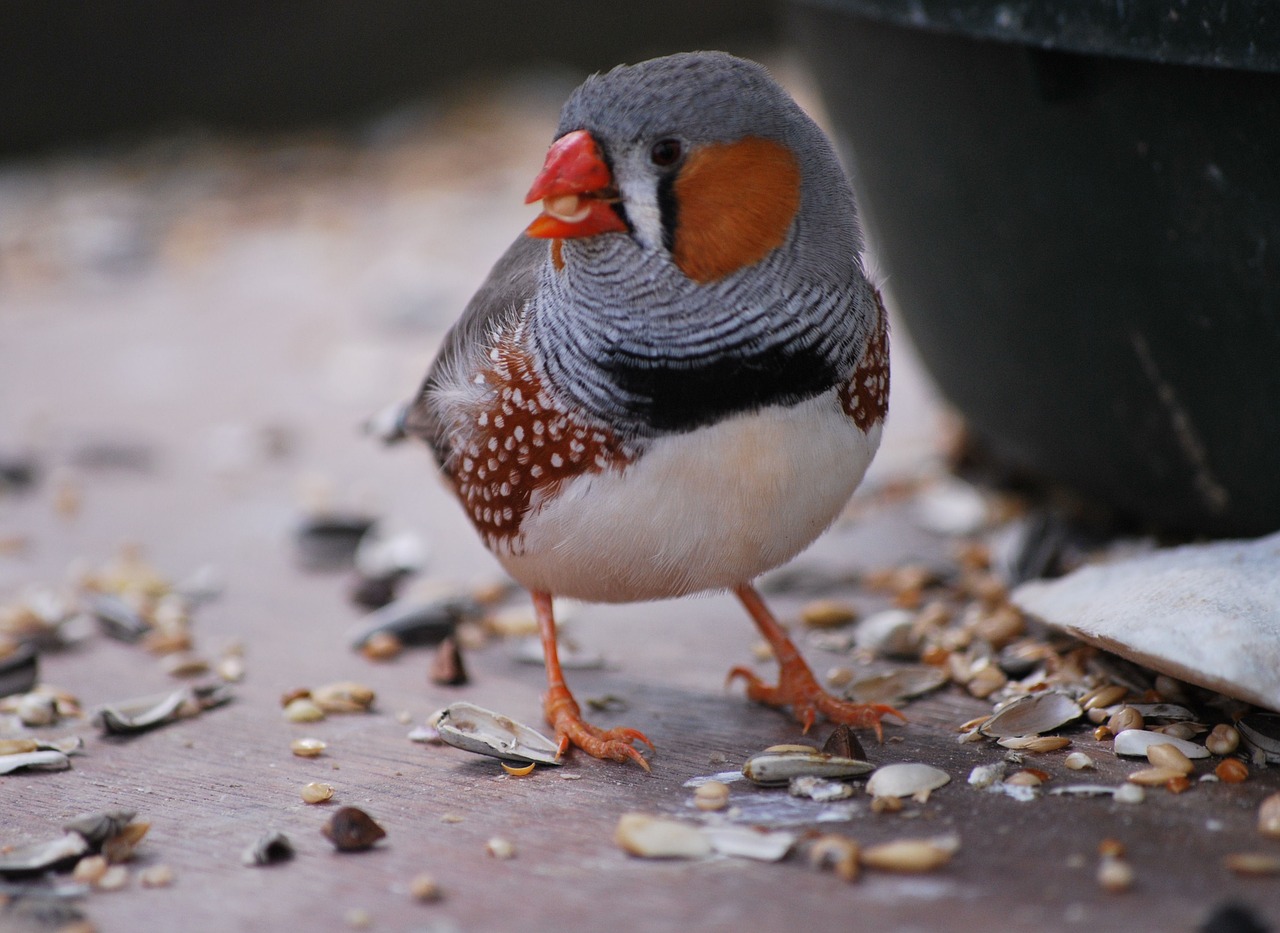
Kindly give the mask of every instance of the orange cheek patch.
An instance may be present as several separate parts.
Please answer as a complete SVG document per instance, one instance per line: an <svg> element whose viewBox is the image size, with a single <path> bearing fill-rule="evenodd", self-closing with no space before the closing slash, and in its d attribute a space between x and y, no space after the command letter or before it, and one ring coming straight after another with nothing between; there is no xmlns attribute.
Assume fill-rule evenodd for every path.
<svg viewBox="0 0 1280 933"><path fill-rule="evenodd" d="M792 153L780 143L758 138L748 138L738 142L708 145L693 153L673 185L679 211L673 253L676 264L689 278L701 283L714 281L760 260L783 243L800 204L800 169Z"/></svg>

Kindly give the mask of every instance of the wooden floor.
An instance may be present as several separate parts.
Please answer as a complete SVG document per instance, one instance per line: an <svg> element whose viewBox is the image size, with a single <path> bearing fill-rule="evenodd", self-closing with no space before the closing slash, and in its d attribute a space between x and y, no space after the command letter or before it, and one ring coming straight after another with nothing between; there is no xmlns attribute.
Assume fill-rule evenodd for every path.
<svg viewBox="0 0 1280 933"><path fill-rule="evenodd" d="M287 154L203 143L141 173L145 155L33 165L15 173L8 191L47 193L25 204L35 228L64 232L72 193L92 216L117 203L153 222L132 232L140 258L122 273L80 253L0 254L10 272L0 283L0 452L34 451L44 475L27 493L0 495L0 602L31 584L59 585L75 564L100 564L132 540L170 580L213 564L225 591L196 615L197 648L215 659L232 642L244 644L247 674L229 705L129 740L104 738L85 720L41 731L87 737L70 772L0 776L0 846L41 841L80 812L127 807L152 824L133 867L171 866L171 887L92 893L77 903L99 930L650 930L1102 931L1196 930L1220 904L1245 903L1270 924L1280 923L1280 881L1233 876L1222 863L1231 851L1280 851L1253 828L1258 801L1280 788L1274 769L1238 785L1200 784L1178 796L1155 790L1142 805L1050 796L1024 803L967 786L969 770L1005 754L993 744L958 744L954 727L991 706L950 690L906 707L911 722L866 745L874 762L925 761L953 777L925 803L877 816L861 792L844 822L817 823L822 806L733 783L733 804L804 832L836 832L864 843L955 832L961 847L949 866L925 876L870 873L850 885L794 856L778 864L717 857L691 862L641 861L612 842L619 815L632 810L696 820L687 780L739 767L748 754L801 735L784 714L754 706L722 681L731 665L752 663L756 636L741 608L724 596L624 607L580 607L568 623L573 639L607 658L606 669L569 672L579 698L617 697L626 710L596 714L598 724L638 727L656 742L651 771L573 756L565 765L511 778L494 761L407 740L411 725L460 698L539 725L542 670L517 660L509 640L468 652L469 686L430 685L426 648L377 664L349 650L347 635L359 614L346 599L349 576L299 570L292 533L310 501L363 510L428 539L434 552L420 586L464 586L495 579L496 569L435 481L422 450L382 451L358 433L360 418L412 391L445 325L521 222L520 192L538 163L553 111L506 88L477 113L445 114L413 136L371 151L341 140L296 140ZM875 499L798 563L838 576L910 562L950 560L951 544L914 527L909 505ZM43 681L76 694L87 707L168 689L175 684L144 651L95 635L43 659ZM939 414L901 339L895 353L894 423L873 483L919 473L938 447ZM358 680L377 691L375 710L298 726L282 719L280 694L337 680ZM319 829L337 805L362 807L387 830L371 852L336 854ZM1120 839L1137 876L1128 894L1106 894L1095 879L1101 840ZM298 851L293 862L258 869L241 865L241 852L272 828L287 833ZM1098 760L1097 782L1115 785L1129 770L1081 726L1067 733ZM433 905L414 902L409 885L423 871L437 879L444 897ZM871 612L886 598L848 586L824 591ZM288 744L301 735L324 739L328 752L312 760L292 756ZM331 804L305 805L298 792L310 780L335 785ZM1058 752L1034 760L1058 784L1076 781ZM791 621L810 592L773 596L777 613ZM494 836L515 846L509 861L485 853ZM819 673L842 660L807 643ZM488 175L456 153L490 159Z"/></svg>

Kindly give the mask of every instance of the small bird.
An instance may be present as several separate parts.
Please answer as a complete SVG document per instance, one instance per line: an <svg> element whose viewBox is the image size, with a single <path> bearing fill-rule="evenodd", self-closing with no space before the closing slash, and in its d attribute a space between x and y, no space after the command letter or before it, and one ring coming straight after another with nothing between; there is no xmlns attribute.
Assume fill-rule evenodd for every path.
<svg viewBox="0 0 1280 933"><path fill-rule="evenodd" d="M500 259L445 340L419 391L402 413L402 431L426 441L485 544L533 598L549 681L543 707L562 754L573 745L596 757L649 765L636 746L651 741L634 728L597 728L584 720L558 662L553 595L600 602L644 601L715 590L734 591L771 647L781 670L778 685L767 685L744 667L731 670L754 702L790 708L807 730L818 718L876 729L892 707L849 703L825 692L751 582L807 547L840 513L874 456L887 410L889 373L886 313L861 263L862 239L852 191L827 137L761 65L724 53L696 51L659 58L589 77L564 104L553 142L526 198L543 210Z"/></svg>

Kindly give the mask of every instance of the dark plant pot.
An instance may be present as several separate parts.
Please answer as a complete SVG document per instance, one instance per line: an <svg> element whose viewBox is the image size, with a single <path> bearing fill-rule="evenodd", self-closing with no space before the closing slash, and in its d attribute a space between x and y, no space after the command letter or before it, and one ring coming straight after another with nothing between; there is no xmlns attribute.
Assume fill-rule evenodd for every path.
<svg viewBox="0 0 1280 933"><path fill-rule="evenodd" d="M1062 483L1155 527L1197 534L1256 534L1280 528L1280 14L1259 3L1215 2L1210 15L1185 4L904 0L816 0L791 3L793 32L812 67L848 153L868 232L910 335L944 394L961 411L979 440L1001 461Z"/></svg>

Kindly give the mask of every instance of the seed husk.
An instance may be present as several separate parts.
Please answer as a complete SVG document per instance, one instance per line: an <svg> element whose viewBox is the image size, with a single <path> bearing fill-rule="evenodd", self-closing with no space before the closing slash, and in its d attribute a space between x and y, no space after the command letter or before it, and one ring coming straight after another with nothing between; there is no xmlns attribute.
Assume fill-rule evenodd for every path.
<svg viewBox="0 0 1280 933"><path fill-rule="evenodd" d="M514 858L516 854L516 849L514 845L511 841L501 837L492 837L486 842L485 849L486 853L490 856L502 860L508 860Z"/></svg>
<svg viewBox="0 0 1280 933"><path fill-rule="evenodd" d="M1226 856L1225 863L1228 869L1240 875L1257 876L1267 876L1280 874L1280 856L1272 853L1251 852L1245 853L1236 853Z"/></svg>
<svg viewBox="0 0 1280 933"><path fill-rule="evenodd" d="M629 812L621 816L615 830L615 842L628 853L645 858L699 858L712 854L711 842L696 828L677 821L658 818L643 813Z"/></svg>
<svg viewBox="0 0 1280 933"><path fill-rule="evenodd" d="M1137 804L1142 803L1145 799L1145 791L1143 787L1133 783L1126 782L1116 789L1114 796L1114 800L1119 803L1130 804Z"/></svg>
<svg viewBox="0 0 1280 933"><path fill-rule="evenodd" d="M317 804L330 800L334 794L334 787L328 783L318 782L309 782L301 788L301 799L307 804Z"/></svg>
<svg viewBox="0 0 1280 933"><path fill-rule="evenodd" d="M1280 793L1272 793L1260 803L1258 814L1258 831L1268 837L1280 839Z"/></svg>
<svg viewBox="0 0 1280 933"><path fill-rule="evenodd" d="M42 842L19 846L0 852L0 877L21 877L41 874L50 870L70 867L90 851L90 846L82 836L77 833L68 832L61 836Z"/></svg>
<svg viewBox="0 0 1280 933"><path fill-rule="evenodd" d="M336 849L343 852L367 850L386 836L386 831L364 811L354 807L343 807L336 810L320 831L329 839Z"/></svg>
<svg viewBox="0 0 1280 933"><path fill-rule="evenodd" d="M290 744L291 753L297 757L312 758L317 757L324 753L327 748L327 743L317 738L305 737L293 740Z"/></svg>
<svg viewBox="0 0 1280 933"><path fill-rule="evenodd" d="M99 849L108 838L120 834L133 820L136 814L134 810L114 809L95 813L84 814L63 825L64 831L77 833L84 838L87 843L95 849Z"/></svg>
<svg viewBox="0 0 1280 933"><path fill-rule="evenodd" d="M522 777L527 776L533 772L536 767L536 762L531 762L522 766L514 766L504 761L500 763L505 773L514 777Z"/></svg>
<svg viewBox="0 0 1280 933"><path fill-rule="evenodd" d="M1218 764L1214 772L1223 783L1241 783L1248 779L1249 769L1246 763L1238 758L1226 758Z"/></svg>
<svg viewBox="0 0 1280 933"><path fill-rule="evenodd" d="M1037 787L1044 783L1043 773L1032 769L1024 769L1015 772L1007 777L1003 782L1007 785L1030 787Z"/></svg>
<svg viewBox="0 0 1280 933"><path fill-rule="evenodd" d="M1177 747L1169 743L1150 744L1146 752L1149 761L1154 767L1171 769L1185 776L1193 772L1194 766L1191 760Z"/></svg>
<svg viewBox="0 0 1280 933"><path fill-rule="evenodd" d="M1079 705L1067 695L1053 690L1021 697L1004 706L978 728L985 735L996 738L1040 734L1049 732L1080 717L1084 713Z"/></svg>
<svg viewBox="0 0 1280 933"><path fill-rule="evenodd" d="M0 774L7 774L24 769L34 771L53 771L66 770L71 767L71 762L68 756L59 751L47 750L38 750L30 752L6 754L0 757Z"/></svg>
<svg viewBox="0 0 1280 933"><path fill-rule="evenodd" d="M249 866L260 866L280 863L292 859L295 853L294 847L290 839L280 831L272 830L262 836L242 854L242 864Z"/></svg>
<svg viewBox="0 0 1280 933"><path fill-rule="evenodd" d="M881 767L873 773L867 784L866 791L874 797L913 797L918 800L944 785L950 781L950 775L940 769L922 763L898 763Z"/></svg>
<svg viewBox="0 0 1280 933"><path fill-rule="evenodd" d="M139 872L138 879L141 886L148 888L155 888L166 887L173 883L175 876L174 870L170 866L163 864L159 864L148 867Z"/></svg>
<svg viewBox="0 0 1280 933"><path fill-rule="evenodd" d="M1188 759L1208 758L1209 754L1205 747L1166 734L1134 729L1121 732L1115 736L1113 749L1117 755L1147 757L1150 749L1153 745L1162 744L1169 745L1177 749Z"/></svg>
<svg viewBox="0 0 1280 933"><path fill-rule="evenodd" d="M184 718L188 718L229 702L233 695L225 684L208 684L196 686L187 686L163 695L143 697L101 707L95 712L94 719L105 733L127 735L140 733Z"/></svg>
<svg viewBox="0 0 1280 933"><path fill-rule="evenodd" d="M747 858L759 861L775 862L784 858L794 847L797 837L794 833L783 831L768 831L753 827L720 823L708 825L702 831L716 853L737 858Z"/></svg>
<svg viewBox="0 0 1280 933"><path fill-rule="evenodd" d="M958 839L954 837L945 837L941 839L904 839L881 844L863 849L859 856L862 866L880 870L908 873L923 873L935 870L948 863L958 847Z"/></svg>
<svg viewBox="0 0 1280 933"><path fill-rule="evenodd" d="M1240 733L1236 728L1228 724L1220 723L1214 727L1205 740L1205 745L1211 753L1217 756L1223 756L1230 755L1238 749L1240 742Z"/></svg>
<svg viewBox="0 0 1280 933"><path fill-rule="evenodd" d="M849 725L844 723L837 725L822 747L822 753L843 758L863 761L867 760L865 752L859 740Z"/></svg>
<svg viewBox="0 0 1280 933"><path fill-rule="evenodd" d="M854 841L835 834L826 834L815 840L809 850L809 863L812 868L821 869L829 867L838 877L847 882L856 881L859 875L859 845Z"/></svg>
<svg viewBox="0 0 1280 933"><path fill-rule="evenodd" d="M174 677L193 677L207 672L210 666L208 660L200 655L185 651L166 654L161 664L161 669L168 675Z"/></svg>
<svg viewBox="0 0 1280 933"><path fill-rule="evenodd" d="M850 784L811 776L799 776L791 780L788 786L788 791L791 796L804 797L820 802L827 802L847 798L853 795L855 789Z"/></svg>
<svg viewBox="0 0 1280 933"><path fill-rule="evenodd" d="M724 809L727 805L730 795L730 786L720 781L711 780L698 786L693 793L693 801L696 808L705 811L715 811Z"/></svg>
<svg viewBox="0 0 1280 933"><path fill-rule="evenodd" d="M39 747L38 743L35 739L24 738L20 739L0 739L0 756L4 756L14 754L23 754L37 751Z"/></svg>

